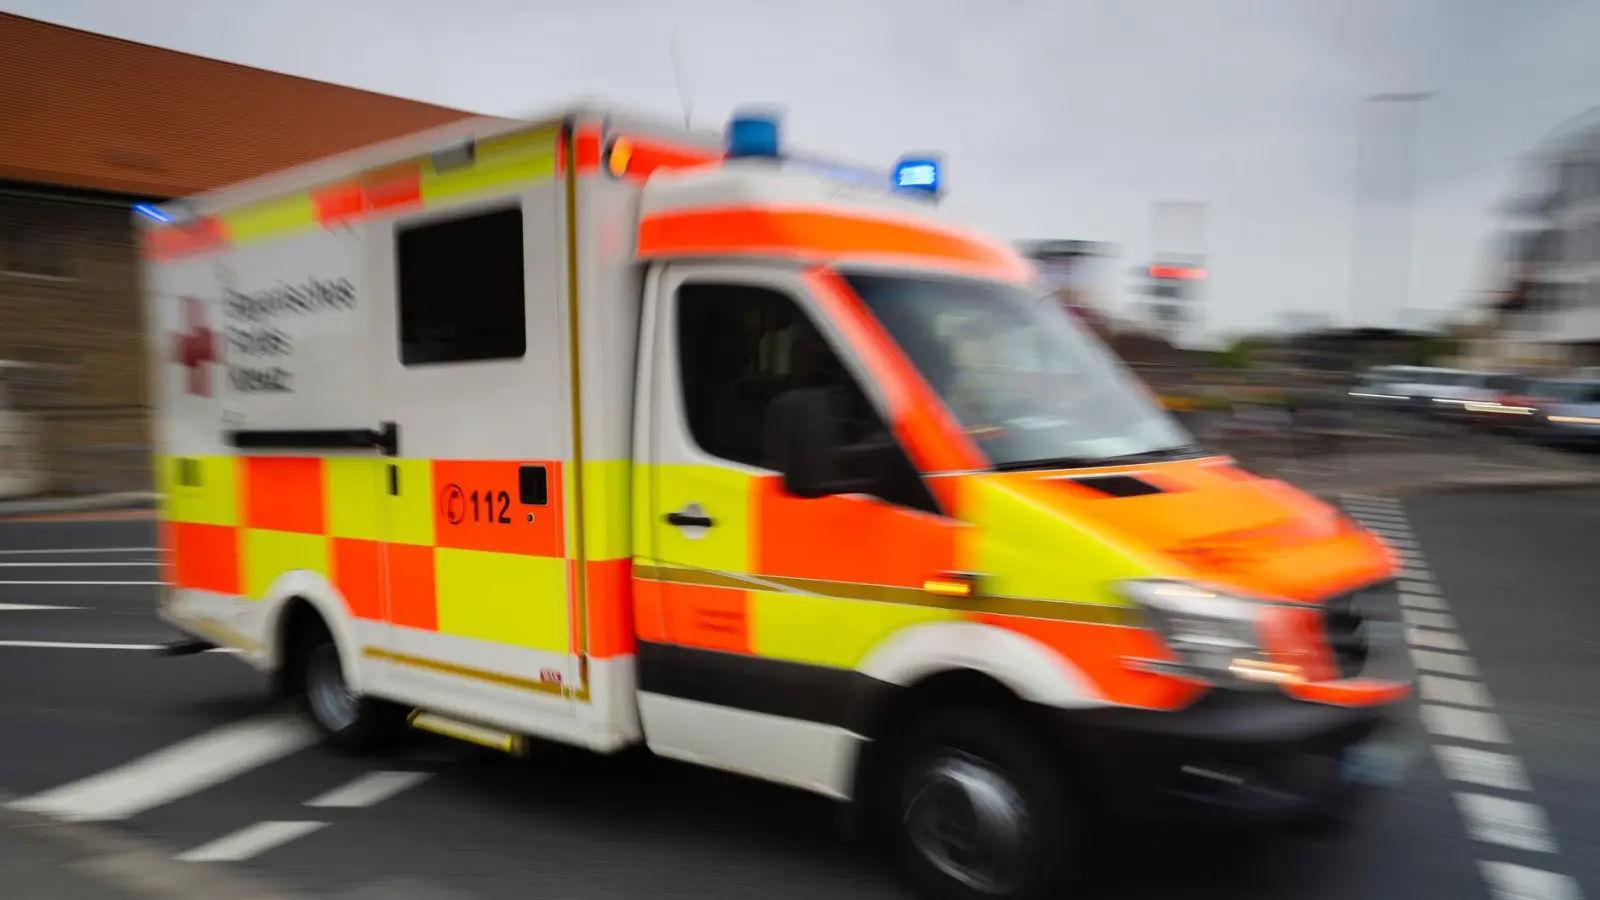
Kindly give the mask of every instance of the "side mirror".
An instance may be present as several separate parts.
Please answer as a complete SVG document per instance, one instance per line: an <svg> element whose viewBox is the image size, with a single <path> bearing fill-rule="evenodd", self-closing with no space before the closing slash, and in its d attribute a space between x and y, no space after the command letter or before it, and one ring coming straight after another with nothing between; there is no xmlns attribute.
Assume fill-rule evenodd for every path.
<svg viewBox="0 0 1600 900"><path fill-rule="evenodd" d="M840 449L833 398L829 391L815 387L789 391L776 398L769 407L764 429L764 458L782 474L785 491L797 497L813 499L840 492L839 465Z"/></svg>

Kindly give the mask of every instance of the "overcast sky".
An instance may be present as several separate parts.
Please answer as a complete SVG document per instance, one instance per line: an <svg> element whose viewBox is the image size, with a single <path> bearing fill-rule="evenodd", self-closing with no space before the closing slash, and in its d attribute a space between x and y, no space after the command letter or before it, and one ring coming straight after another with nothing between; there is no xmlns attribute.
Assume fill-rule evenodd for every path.
<svg viewBox="0 0 1600 900"><path fill-rule="evenodd" d="M679 117L682 111L668 47L677 32L697 124L717 128L737 104L782 103L789 143L885 167L904 151L932 149L945 154L951 208L1006 237L1106 240L1122 250L1108 299L1126 309L1129 280L1120 271L1149 258L1152 203L1163 199L1204 200L1211 273L1202 317L1211 332L1278 326L1290 311L1347 319L1357 293L1361 319L1396 324L1405 256L1402 208L1382 200L1356 201L1358 182L1389 196L1407 155L1403 109L1362 111L1362 98L1380 91L1437 91L1417 117L1414 273L1407 307L1433 311L1457 307L1491 284L1497 204L1517 185L1522 155L1570 118L1600 105L1600 0L634 0L0 0L0 9L202 55L486 113L529 114L589 94ZM1366 222L1369 239L1352 244L1356 221ZM1357 179L1358 146L1371 162Z"/></svg>

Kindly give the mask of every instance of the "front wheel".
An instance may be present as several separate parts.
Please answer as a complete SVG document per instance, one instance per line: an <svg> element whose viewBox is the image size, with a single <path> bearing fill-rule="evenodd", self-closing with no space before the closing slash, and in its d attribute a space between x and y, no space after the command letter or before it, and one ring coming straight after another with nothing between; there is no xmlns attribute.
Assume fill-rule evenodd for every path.
<svg viewBox="0 0 1600 900"><path fill-rule="evenodd" d="M957 710L933 716L909 734L894 762L894 779L886 810L897 861L905 876L925 896L939 900L1026 900L1056 896L1077 879L1079 826L1058 762L1032 731L1014 718L984 710Z"/></svg>

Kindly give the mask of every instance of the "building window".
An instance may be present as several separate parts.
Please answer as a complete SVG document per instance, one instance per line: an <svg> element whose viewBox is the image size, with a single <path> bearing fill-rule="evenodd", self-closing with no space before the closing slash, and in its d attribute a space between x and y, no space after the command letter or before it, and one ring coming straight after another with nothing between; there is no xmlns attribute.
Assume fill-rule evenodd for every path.
<svg viewBox="0 0 1600 900"><path fill-rule="evenodd" d="M397 231L397 282L401 363L413 365L521 358L526 352L526 334L523 217L520 206L405 227Z"/></svg>
<svg viewBox="0 0 1600 900"><path fill-rule="evenodd" d="M0 270L9 275L52 280L68 280L73 277L71 243L64 235L23 222L10 222L0 232Z"/></svg>

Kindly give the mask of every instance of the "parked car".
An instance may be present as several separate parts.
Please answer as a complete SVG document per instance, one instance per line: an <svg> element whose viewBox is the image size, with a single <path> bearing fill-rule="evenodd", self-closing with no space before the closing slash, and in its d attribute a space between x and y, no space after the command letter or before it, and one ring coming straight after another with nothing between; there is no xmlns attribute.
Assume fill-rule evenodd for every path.
<svg viewBox="0 0 1600 900"><path fill-rule="evenodd" d="M1600 448L1600 378L1555 380L1540 383L1536 388L1538 396L1534 398L1535 412L1532 417L1532 437L1540 443L1556 446Z"/></svg>

